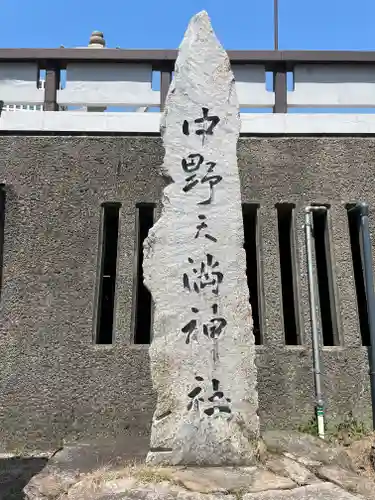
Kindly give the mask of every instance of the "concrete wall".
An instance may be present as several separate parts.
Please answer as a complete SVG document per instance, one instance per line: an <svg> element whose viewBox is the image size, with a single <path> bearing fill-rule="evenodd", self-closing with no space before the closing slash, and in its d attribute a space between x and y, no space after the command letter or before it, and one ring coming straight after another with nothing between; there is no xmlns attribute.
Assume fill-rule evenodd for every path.
<svg viewBox="0 0 375 500"><path fill-rule="evenodd" d="M136 436L148 435L155 401L150 378L147 346L132 345L133 271L134 267L135 207L136 202L154 202L159 206L165 180L156 172L163 155L160 139L149 137L76 137L1 136L0 141L0 181L7 184L3 283L0 306L0 444L10 449L25 443L44 449L70 439L123 435ZM362 199L374 206L375 196L372 185L375 175L375 139L369 138L241 138L238 149L244 202L260 202L261 246L264 290L265 344L258 347L260 417L264 427L294 427L311 419L314 411L314 398L303 226L303 207L311 202L331 203L330 218L334 275L340 346L324 348L323 359L325 392L328 418L337 423L351 412L362 421L370 422L371 416L367 352L361 345L345 204ZM116 311L115 340L112 346L93 345L93 325L97 272L101 202L116 201L121 203ZM274 206L277 202L295 202L299 288L303 346L284 346L276 213Z"/></svg>

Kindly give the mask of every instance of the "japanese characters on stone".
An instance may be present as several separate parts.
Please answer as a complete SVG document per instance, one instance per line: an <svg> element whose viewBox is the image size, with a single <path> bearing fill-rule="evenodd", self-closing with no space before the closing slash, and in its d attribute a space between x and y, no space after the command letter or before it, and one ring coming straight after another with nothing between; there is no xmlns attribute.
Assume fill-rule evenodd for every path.
<svg viewBox="0 0 375 500"><path fill-rule="evenodd" d="M212 305L212 313L207 321L202 324L200 328L197 319L193 318L181 329L182 332L187 334L186 339L186 344L189 344L192 339L198 341L198 334L201 332L207 339L211 339L215 340L219 338L227 324L226 319L218 316L218 306L216 303ZM195 307L191 308L192 313L196 314L199 313L199 309Z"/></svg>
<svg viewBox="0 0 375 500"><path fill-rule="evenodd" d="M204 214L200 214L198 215L199 223L196 227L197 231L195 235L195 239L196 239L200 236L201 236L201 232L204 231L204 234L202 234L204 237L214 242L218 242L217 241L216 237L212 236L212 235L205 231L208 227L208 226L205 221L207 219L205 215Z"/></svg>
<svg viewBox="0 0 375 500"><path fill-rule="evenodd" d="M183 284L184 288L190 291L193 290L198 293L203 289L207 287L210 287L213 294L218 296L219 292L219 286L223 280L223 275L220 271L220 264L211 254L207 253L204 259L197 266L192 258L188 257L188 261L192 266L192 275L190 279L188 274L184 272L183 279Z"/></svg>
<svg viewBox="0 0 375 500"><path fill-rule="evenodd" d="M226 396L223 391L220 390L220 381L216 379L211 379L212 389L207 397L200 383L204 382L204 378L196 375L195 380L197 384L188 395L189 401L187 406L187 410L198 410L201 404L208 403L203 411L206 415L210 416L222 413L228 414L232 413L230 406L231 399Z"/></svg>
<svg viewBox="0 0 375 500"><path fill-rule="evenodd" d="M182 159L182 167L184 172L188 174L185 180L186 183L183 189L186 193L190 191L198 184L208 184L209 190L209 194L208 198L199 202L198 205L207 205L212 203L213 199L213 189L215 185L222 181L222 176L214 174L214 169L216 165L216 162L209 161L205 161L205 158L200 154L190 154L187 158Z"/></svg>
<svg viewBox="0 0 375 500"><path fill-rule="evenodd" d="M160 126L165 155L159 172L170 180L164 189L163 210L144 246L144 280L154 299L153 338L149 351L153 384L157 397L147 461L151 464L173 465L195 463L201 465L234 465L256 463L258 428L255 352L246 278L246 258L243 246L243 226L241 210L241 187L238 167L237 148L241 125L236 87L228 55L214 34L207 13L199 13L191 21L180 47Z"/></svg>
<svg viewBox="0 0 375 500"><path fill-rule="evenodd" d="M194 130L196 135L202 137L202 144L203 146L206 136L212 135L215 128L220 121L220 118L217 116L209 116L209 109L203 106L202 111L202 116L194 120ZM182 129L184 135L190 135L190 125L188 121L184 120Z"/></svg>
<svg viewBox="0 0 375 500"><path fill-rule="evenodd" d="M219 351L218 344L220 337L225 331L227 320L219 313L219 306L215 298L219 295L224 276L220 269L220 263L212 253L205 253L200 261L196 262L189 256L186 261L190 264L190 272L183 273L182 284L184 289L191 293L201 294L206 291L208 297L212 296L212 300L208 299L211 313L206 312L207 318L202 321L196 316L201 312L198 307L191 307L191 319L180 330L185 336L185 343L199 342L202 337L212 342L212 355L214 364L219 360ZM186 174L183 192L188 193L196 188L198 184L207 185L208 189L207 197L197 202L198 205L204 205L208 208L214 202L215 187L223 180L222 176L215 173L216 162L210 160L203 151L191 153L181 160L182 171ZM187 394L190 400L187 406L188 410L197 409L206 402L210 405L203 410L207 417L221 413L231 414L230 404L231 400L225 396L223 392L219 390L220 382L215 377L212 381L212 394L206 397L203 387L198 385ZM220 123L220 117L210 114L210 109L203 107L202 116L190 123L185 119L182 126L182 133L187 136L194 134L199 137L203 148L207 139L215 133L215 127ZM213 243L218 243L217 238L210 232L208 216L203 213L199 213L194 238L197 239L204 238ZM197 375L194 379L198 382L203 382L203 378Z"/></svg>

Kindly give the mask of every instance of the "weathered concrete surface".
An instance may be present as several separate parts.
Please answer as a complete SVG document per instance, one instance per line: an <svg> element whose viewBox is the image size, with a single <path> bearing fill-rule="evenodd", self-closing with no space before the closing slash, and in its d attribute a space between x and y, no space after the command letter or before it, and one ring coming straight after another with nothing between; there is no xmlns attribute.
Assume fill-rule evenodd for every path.
<svg viewBox="0 0 375 500"><path fill-rule="evenodd" d="M173 180L165 189L162 215L150 232L144 246L144 264L145 282L151 291L155 304L153 339L150 349L152 380L157 393L157 406L152 424L150 462L169 464L244 464L253 462L257 452L258 429L255 354L246 272L240 186L236 152L240 127L238 103L228 57L213 32L207 13L202 12L192 18L180 48L176 63L174 80L168 93L162 127L165 155L162 172Z"/></svg>
<svg viewBox="0 0 375 500"><path fill-rule="evenodd" d="M128 437L129 444L140 435L144 435L147 451L151 419L156 406L149 366L148 346L130 345L133 332L131 324L136 202L160 203L166 181L157 171L164 158L161 140L155 137L41 136L0 136L0 181L7 185L3 280L0 304L0 437L3 450L12 450L24 445L46 449L59 447L62 440ZM314 414L314 382L311 372L310 325L303 225L303 207L312 201L331 203L332 249L339 304L338 313L344 345L324 348L322 354L328 423L339 423L351 412L360 421L372 422L367 348L361 347L345 203L363 198L375 207L375 193L369 180L375 178L375 138L345 137L242 137L238 144L238 161L243 201L261 203L259 223L263 286L265 297L265 346L257 346L259 416L263 428L286 428L307 423ZM118 258L118 287L114 344L109 347L93 346L92 339L101 202L122 202ZM306 347L284 346L275 202L295 202L297 218L296 228L302 323ZM370 225L373 230L374 217L370 215Z"/></svg>
<svg viewBox="0 0 375 500"><path fill-rule="evenodd" d="M2 451L24 447L47 449L59 447L63 440L110 438L127 438L130 445L140 436L145 436L147 452L151 420L155 403L149 367L148 346L131 345L132 331L131 327L136 203L142 201L158 204L165 181L155 170L162 152L161 145L151 138L140 141L136 138L70 137L0 137L0 182L5 182L7 195L4 246L4 263L0 305L0 440ZM101 204L106 201L121 202L118 262L115 337L113 346L94 346L93 341L93 319L96 306L95 295L100 247L98 240L100 228Z"/></svg>

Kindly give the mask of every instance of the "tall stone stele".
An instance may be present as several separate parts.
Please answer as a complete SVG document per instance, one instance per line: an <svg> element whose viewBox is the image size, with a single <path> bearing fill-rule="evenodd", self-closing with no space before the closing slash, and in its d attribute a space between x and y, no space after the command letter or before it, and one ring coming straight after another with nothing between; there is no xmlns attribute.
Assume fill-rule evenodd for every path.
<svg viewBox="0 0 375 500"><path fill-rule="evenodd" d="M216 38L206 12L201 12L192 18L180 47L174 77L167 98L161 128L165 149L165 156L162 172L172 180L164 191L162 216L150 231L144 245L144 273L146 286L150 289L155 303L153 340L150 347L151 369L154 387L157 393L157 405L152 424L151 443L147 462L155 464L237 465L254 463L257 455L259 430L254 341L246 275L240 188L236 149L240 128L239 108L234 80L228 56Z"/></svg>

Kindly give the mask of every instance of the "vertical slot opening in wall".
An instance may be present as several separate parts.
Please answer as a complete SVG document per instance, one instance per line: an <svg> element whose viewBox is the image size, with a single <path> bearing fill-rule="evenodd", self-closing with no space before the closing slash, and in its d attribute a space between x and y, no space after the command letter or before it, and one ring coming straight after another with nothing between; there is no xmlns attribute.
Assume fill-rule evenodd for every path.
<svg viewBox="0 0 375 500"><path fill-rule="evenodd" d="M101 250L100 280L99 284L97 325L96 340L96 344L113 344L113 329L114 317L116 284L117 262L117 256L120 203L104 203L102 206L102 227Z"/></svg>
<svg viewBox="0 0 375 500"><path fill-rule="evenodd" d="M288 203L281 203L276 205L278 225L278 238L282 294L283 316L285 344L290 345L297 345L301 344L299 323L299 316L297 294L297 278L294 225L294 215L295 205Z"/></svg>
<svg viewBox="0 0 375 500"><path fill-rule="evenodd" d="M370 346L370 335L368 313L367 300L364 277L360 238L360 221L359 212L356 210L350 210L354 208L355 204L348 204L346 207L347 211L350 240L352 258L357 301L360 329L362 340L362 345L366 346Z"/></svg>
<svg viewBox="0 0 375 500"><path fill-rule="evenodd" d="M246 254L246 266L247 282L249 290L251 309L252 309L253 331L256 345L261 345L263 342L261 314L261 278L259 252L259 240L260 236L259 225L259 204L252 203L242 204L244 231L244 247Z"/></svg>
<svg viewBox="0 0 375 500"><path fill-rule="evenodd" d="M335 303L334 296L334 291L330 244L328 220L328 206L326 210L315 210L312 212L313 218L313 229L315 249L316 269L319 299L322 332L323 336L323 345L328 346L339 345Z"/></svg>
<svg viewBox="0 0 375 500"><path fill-rule="evenodd" d="M151 340L152 322L152 300L151 293L144 284L143 265L143 244L148 235L148 233L154 223L154 215L155 205L148 203L138 203L136 209L136 229L137 233L136 248L137 269L136 278L136 302L135 311L134 344L150 344Z"/></svg>

